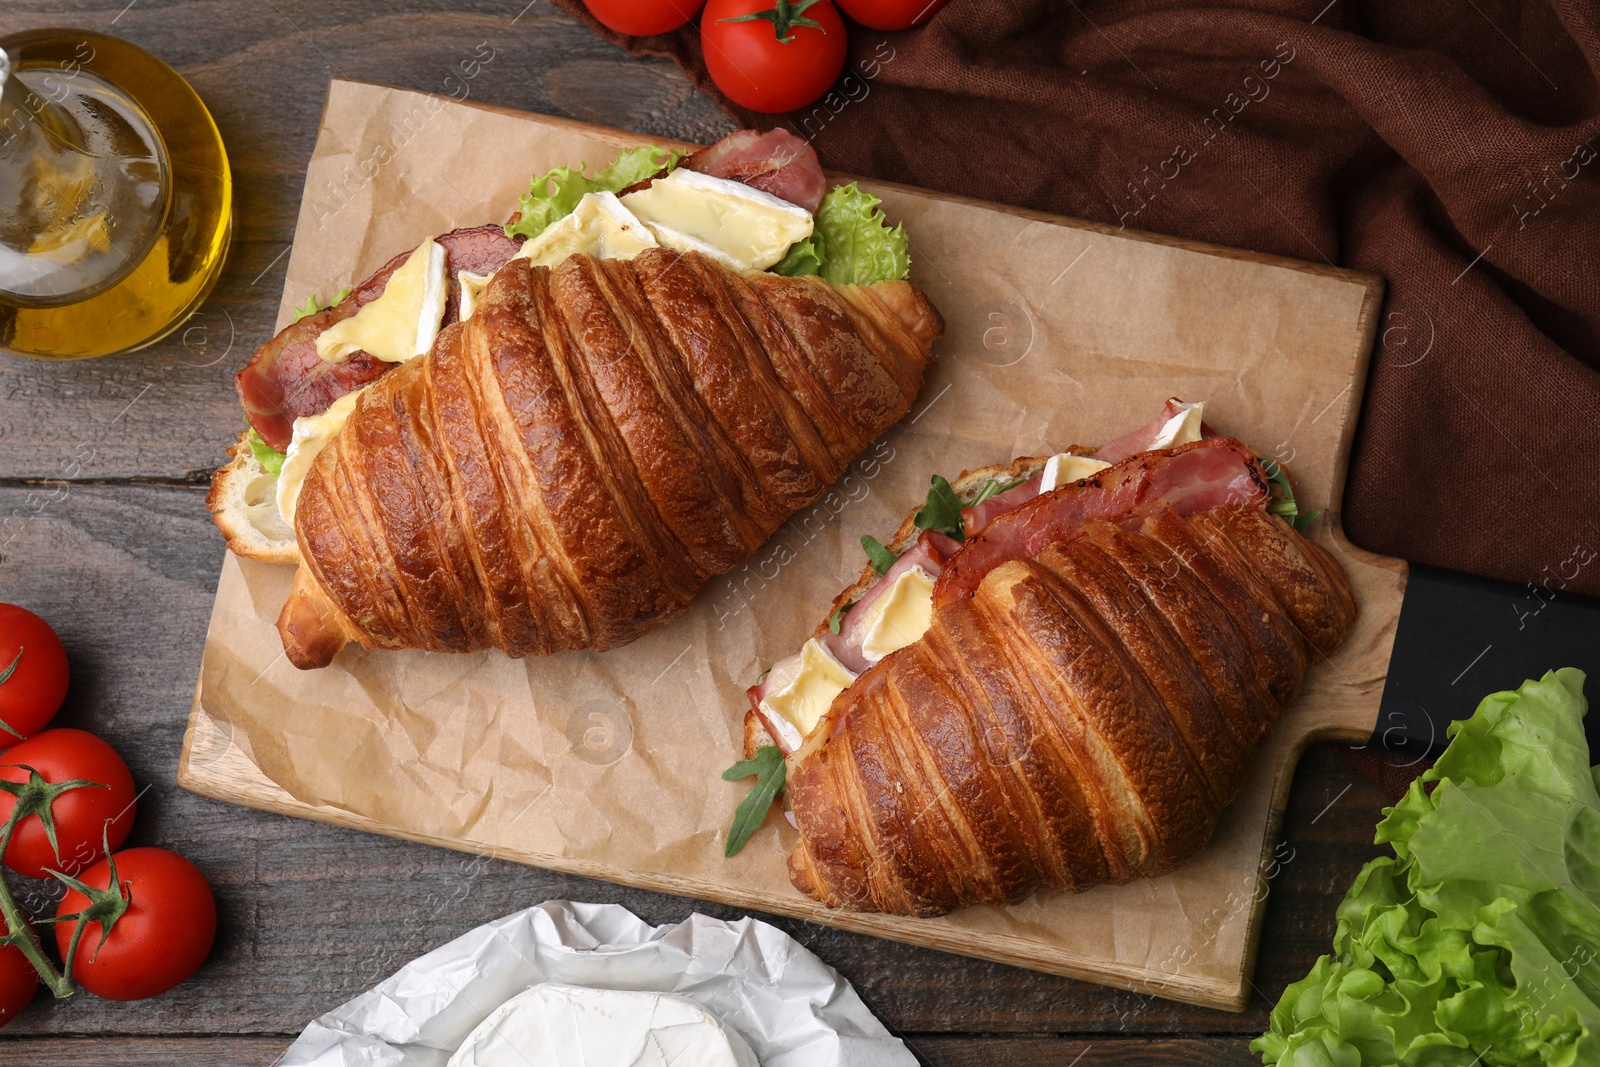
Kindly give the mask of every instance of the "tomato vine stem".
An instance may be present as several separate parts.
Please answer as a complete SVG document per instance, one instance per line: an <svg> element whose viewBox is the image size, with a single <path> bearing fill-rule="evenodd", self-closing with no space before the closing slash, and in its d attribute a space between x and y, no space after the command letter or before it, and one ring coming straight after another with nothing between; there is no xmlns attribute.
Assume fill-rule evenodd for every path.
<svg viewBox="0 0 1600 1067"><path fill-rule="evenodd" d="M44 951L32 923L17 904L5 877L0 874L0 912L4 917L9 932L0 939L0 943L18 948L34 967L41 980L58 999L70 998L76 990L68 975L57 970ZM6 854L19 819L26 814L21 804L16 804L0 835L0 858Z"/></svg>

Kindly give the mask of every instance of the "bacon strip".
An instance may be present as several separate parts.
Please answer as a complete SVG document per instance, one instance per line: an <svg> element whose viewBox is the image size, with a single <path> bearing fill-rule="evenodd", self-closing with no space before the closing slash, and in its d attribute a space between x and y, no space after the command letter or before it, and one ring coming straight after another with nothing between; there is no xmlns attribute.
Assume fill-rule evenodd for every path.
<svg viewBox="0 0 1600 1067"><path fill-rule="evenodd" d="M826 191L827 181L814 148L806 141L785 130L773 129L763 133L753 130L738 131L685 158L680 166L713 176L741 182L797 205L815 214Z"/></svg>
<svg viewBox="0 0 1600 1067"><path fill-rule="evenodd" d="M247 418L266 443L281 452L288 447L295 418L325 412L333 401L376 380L394 366L360 351L338 364L325 363L316 353L316 339L335 323L354 316L361 307L382 295L391 275L410 258L410 251L397 255L353 290L342 302L289 325L260 347L236 377L236 387ZM456 321L459 302L457 271L485 273L502 267L520 247L520 242L507 236L498 224L455 230L434 239L445 249L450 291L444 323Z"/></svg>
<svg viewBox="0 0 1600 1067"><path fill-rule="evenodd" d="M985 575L1008 560L1032 558L1050 546L1075 539L1087 519L1098 518L1132 527L1163 507L1185 516L1226 503L1267 503L1271 490L1253 449L1232 438L1214 437L1176 447L1135 453L1085 481L1068 484L1000 515L948 561L935 587L935 608L973 595Z"/></svg>

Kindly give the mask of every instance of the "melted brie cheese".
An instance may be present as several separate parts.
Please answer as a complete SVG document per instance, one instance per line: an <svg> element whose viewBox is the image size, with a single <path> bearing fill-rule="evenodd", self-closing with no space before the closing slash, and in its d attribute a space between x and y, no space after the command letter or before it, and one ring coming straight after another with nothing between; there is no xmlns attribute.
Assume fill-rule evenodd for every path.
<svg viewBox="0 0 1600 1067"><path fill-rule="evenodd" d="M767 685L766 693L761 702L764 708L790 724L801 739L810 733L838 695L854 681L856 676L841 664L815 637L807 641L799 654L774 666Z"/></svg>
<svg viewBox="0 0 1600 1067"><path fill-rule="evenodd" d="M391 275L382 294L362 307L355 315L328 328L316 340L317 353L326 362L340 362L359 350L387 362L403 362L428 351L441 328L448 292L445 249L429 237Z"/></svg>
<svg viewBox="0 0 1600 1067"><path fill-rule="evenodd" d="M622 201L650 230L660 244L681 251L698 251L736 270L763 270L780 262L794 242L810 237L814 226L812 215L803 208L745 184L680 168L666 177L654 180L648 188L627 195Z"/></svg>
<svg viewBox="0 0 1600 1067"><path fill-rule="evenodd" d="M598 989L550 983L533 987L501 1005L480 1024L448 1061L447 1067L760 1067L746 1041L701 1004L686 997L654 992Z"/></svg>
<svg viewBox="0 0 1600 1067"><path fill-rule="evenodd" d="M586 254L601 258L628 259L658 243L651 233L612 192L592 192L585 195L571 213L526 242L514 258L530 260L536 266L554 267L573 254Z"/></svg>
<svg viewBox="0 0 1600 1067"><path fill-rule="evenodd" d="M1047 462L1041 475L1040 494L1050 492L1056 488L1091 476L1096 472L1111 466L1107 462L1089 457L1063 453L1051 457Z"/></svg>
<svg viewBox="0 0 1600 1067"><path fill-rule="evenodd" d="M460 271L457 275L459 296L458 321L465 321L471 317L493 277L493 272L482 274L465 271Z"/></svg>
<svg viewBox="0 0 1600 1067"><path fill-rule="evenodd" d="M865 623L865 634L861 648L863 657L870 663L875 663L890 653L913 643L925 633L931 623L934 580L919 566L913 566L897 576L889 590L877 596L869 607Z"/></svg>
<svg viewBox="0 0 1600 1067"><path fill-rule="evenodd" d="M328 445L343 426L354 409L361 389L334 400L327 411L319 415L299 417L294 421L291 442L286 452L277 480L276 499L279 512L285 522L292 528L298 499L305 480L318 454Z"/></svg>
<svg viewBox="0 0 1600 1067"><path fill-rule="evenodd" d="M1181 410L1164 424L1149 448L1153 449L1174 447L1201 440L1204 401L1180 405Z"/></svg>

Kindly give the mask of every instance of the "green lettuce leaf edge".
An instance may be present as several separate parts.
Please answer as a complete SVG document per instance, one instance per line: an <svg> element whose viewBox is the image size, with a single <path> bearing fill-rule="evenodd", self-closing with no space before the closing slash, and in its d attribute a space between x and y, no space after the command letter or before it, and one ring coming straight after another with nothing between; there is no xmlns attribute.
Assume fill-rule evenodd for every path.
<svg viewBox="0 0 1600 1067"><path fill-rule="evenodd" d="M1267 1064L1285 1067L1363 1067L1370 1064L1427 1067L1573 1067L1600 1062L1600 768L1592 767L1581 721L1586 711L1581 670L1564 668L1482 700L1471 718L1451 724L1446 752L1382 818L1375 838L1395 852L1365 865L1339 908L1332 955L1321 957L1305 978L1289 986L1271 1014L1271 1029L1250 1046Z"/></svg>

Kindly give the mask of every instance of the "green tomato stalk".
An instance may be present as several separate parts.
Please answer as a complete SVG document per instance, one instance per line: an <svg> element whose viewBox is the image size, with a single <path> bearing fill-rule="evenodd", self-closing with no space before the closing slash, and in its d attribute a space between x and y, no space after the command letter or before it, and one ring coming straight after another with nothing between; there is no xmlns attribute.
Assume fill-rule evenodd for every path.
<svg viewBox="0 0 1600 1067"><path fill-rule="evenodd" d="M70 997L77 991L72 979L73 964L81 937L90 922L101 922L103 944L113 925L127 910L129 899L111 861L112 875L107 890L95 890L73 877L54 871L49 872L64 884L84 894L91 902L83 911L43 921L76 923L62 969L58 970L44 951L31 920L18 905L5 878L0 876L0 911L9 932L0 937L0 946L15 946L30 962L42 981L59 1000ZM0 833L0 858L7 853L17 826L27 817L38 815L59 862L60 855L52 809L54 801L63 794L79 788L110 788L103 784L79 779L50 784L32 767L22 767L30 773L25 784L0 779L0 790L14 797L14 806ZM111 853L106 839L106 854Z"/></svg>

